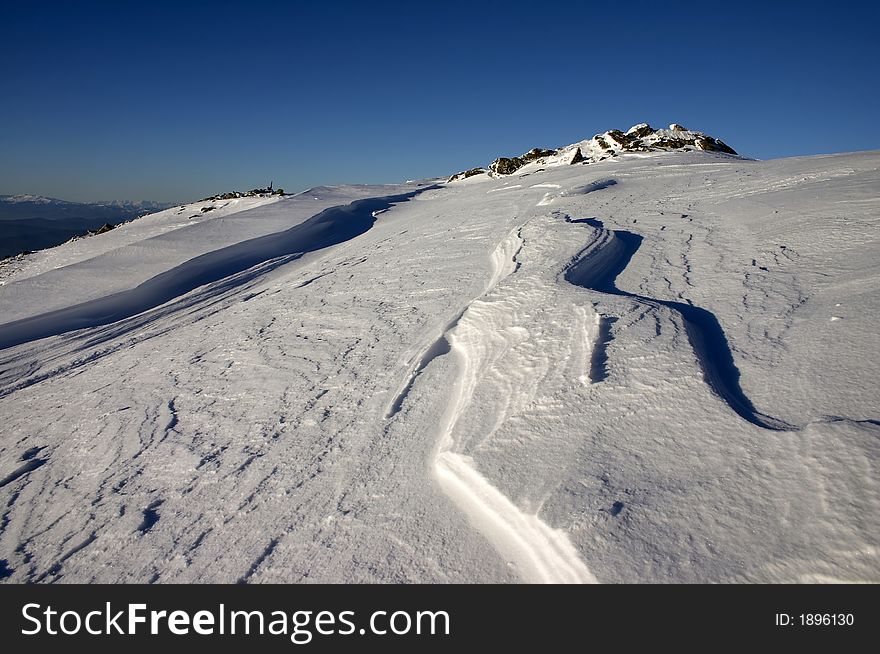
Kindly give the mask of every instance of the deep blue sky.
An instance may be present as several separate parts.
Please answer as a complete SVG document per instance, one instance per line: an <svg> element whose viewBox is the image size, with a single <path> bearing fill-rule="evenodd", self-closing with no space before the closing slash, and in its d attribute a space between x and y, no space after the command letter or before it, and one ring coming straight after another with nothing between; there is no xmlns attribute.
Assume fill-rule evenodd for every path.
<svg viewBox="0 0 880 654"><path fill-rule="evenodd" d="M388 182L446 174L538 146L558 146L645 120L659 126L675 121L721 138L745 155L761 158L880 148L878 2L764 2L754 3L478 1L321 3L45 2L0 0L0 193L34 193L75 200L116 199L188 200L223 191L274 183L292 192L312 185L345 182Z"/></svg>

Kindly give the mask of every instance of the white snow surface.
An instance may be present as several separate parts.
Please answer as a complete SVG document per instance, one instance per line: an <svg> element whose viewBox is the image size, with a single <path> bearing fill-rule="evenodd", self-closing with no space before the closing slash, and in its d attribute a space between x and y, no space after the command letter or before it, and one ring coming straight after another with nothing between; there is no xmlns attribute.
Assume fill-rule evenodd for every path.
<svg viewBox="0 0 880 654"><path fill-rule="evenodd" d="M14 260L3 267L0 297L0 574L6 582L880 582L880 383L876 317L880 311L880 152L757 161L706 152L629 153L597 164L520 169L509 179L479 175L460 182L319 188L291 197L205 202L152 214L106 233Z"/></svg>

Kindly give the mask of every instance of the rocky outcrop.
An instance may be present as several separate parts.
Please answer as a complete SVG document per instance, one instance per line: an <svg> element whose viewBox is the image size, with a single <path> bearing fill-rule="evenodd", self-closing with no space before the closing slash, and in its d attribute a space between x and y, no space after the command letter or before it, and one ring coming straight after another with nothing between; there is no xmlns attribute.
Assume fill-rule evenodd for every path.
<svg viewBox="0 0 880 654"><path fill-rule="evenodd" d="M495 160L488 166L491 172L501 175L506 175L511 174L523 166L526 162L522 159L518 157L506 158L508 157L501 157Z"/></svg>
<svg viewBox="0 0 880 654"><path fill-rule="evenodd" d="M94 230L90 230L88 234L91 235L99 235L111 231L117 226L109 223L105 223L98 228Z"/></svg>
<svg viewBox="0 0 880 654"><path fill-rule="evenodd" d="M226 200L247 197L264 197L274 195L284 195L283 189L274 189L270 188L259 188L244 192L234 191L215 195L204 198L199 202L209 201Z"/></svg>
<svg viewBox="0 0 880 654"><path fill-rule="evenodd" d="M705 137L695 139L695 144L698 149L702 150L726 153L729 154L736 155L736 152L722 141L719 140L712 137L704 136Z"/></svg>
<svg viewBox="0 0 880 654"><path fill-rule="evenodd" d="M463 180L486 172L485 168L477 167L479 168L473 168L469 170L463 171L450 176L447 182L451 182Z"/></svg>
<svg viewBox="0 0 880 654"><path fill-rule="evenodd" d="M498 157L488 167L490 175L511 175L527 166L530 172L539 170L538 166L542 167L549 166L596 163L628 153L675 151L707 151L735 155L736 151L722 141L700 132L690 130L674 122L666 129L655 129L647 123L639 123L625 132L615 129L596 135L590 139L557 149L534 148L517 157ZM452 176L448 181L453 182L487 171L482 168L475 168Z"/></svg>
<svg viewBox="0 0 880 654"><path fill-rule="evenodd" d="M115 229L115 228L124 223L115 224L105 223L98 228L86 231L85 233L74 236L65 242L72 242L91 237L103 234Z"/></svg>
<svg viewBox="0 0 880 654"><path fill-rule="evenodd" d="M501 175L507 175L513 173L524 165L533 162L542 163L549 157L556 155L559 151L547 149L534 148L523 154L517 157L501 157L495 160L490 164L489 169L494 173Z"/></svg>
<svg viewBox="0 0 880 654"><path fill-rule="evenodd" d="M557 154L557 150L547 150L538 148L533 148L518 158L527 162L536 161Z"/></svg>
<svg viewBox="0 0 880 654"><path fill-rule="evenodd" d="M651 135L655 133L655 129L654 131L648 123L642 123L636 125L632 127L627 131L627 135L636 138L643 138Z"/></svg>

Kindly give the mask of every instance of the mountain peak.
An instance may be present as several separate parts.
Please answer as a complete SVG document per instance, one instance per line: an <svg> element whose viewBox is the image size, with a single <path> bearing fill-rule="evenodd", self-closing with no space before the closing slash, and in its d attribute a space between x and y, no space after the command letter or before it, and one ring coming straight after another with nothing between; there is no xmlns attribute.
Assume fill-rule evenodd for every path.
<svg viewBox="0 0 880 654"><path fill-rule="evenodd" d="M452 175L448 181L456 181L480 174L509 175L522 169L579 164L592 164L628 153L676 151L706 151L737 155L736 151L720 140L699 131L690 130L674 122L666 129L654 129L647 123L638 123L625 132L615 129L596 135L589 139L555 149L534 148L519 156L496 158L487 168L475 168Z"/></svg>

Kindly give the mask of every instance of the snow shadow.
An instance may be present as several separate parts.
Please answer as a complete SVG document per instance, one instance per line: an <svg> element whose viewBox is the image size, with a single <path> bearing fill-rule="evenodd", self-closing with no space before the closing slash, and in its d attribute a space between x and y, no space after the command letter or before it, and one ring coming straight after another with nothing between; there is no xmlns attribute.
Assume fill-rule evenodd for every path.
<svg viewBox="0 0 880 654"><path fill-rule="evenodd" d="M757 411L740 386L740 373L734 362L731 350L723 330L715 315L702 308L686 303L647 297L619 289L616 285L616 279L627 267L642 243L642 236L625 230L606 230L612 237L608 243L590 255L577 261L565 271L565 278L568 282L596 291L629 298L653 306L663 306L675 310L683 317L687 336L701 367L705 381L736 413L749 422L763 428L777 431L795 429L791 425ZM574 220L566 217L567 222L584 223L601 232L606 231L601 220L591 218Z"/></svg>
<svg viewBox="0 0 880 654"><path fill-rule="evenodd" d="M46 463L49 460L45 458L32 458L0 480L0 488L1 488L15 481L21 477L37 469Z"/></svg>
<svg viewBox="0 0 880 654"><path fill-rule="evenodd" d="M571 189L567 195L582 195L597 191L616 185L617 181L613 179L608 179L604 180L600 180L578 187ZM581 222L579 221L571 221L574 222Z"/></svg>
<svg viewBox="0 0 880 654"><path fill-rule="evenodd" d="M145 281L134 288L62 309L0 325L0 350L21 344L80 329L108 325L152 309L204 285L224 279L276 258L300 255L344 242L364 233L372 227L376 219L373 213L390 208L436 186L428 186L403 194L359 200L349 204L330 208L287 230L240 242L196 257Z"/></svg>
<svg viewBox="0 0 880 654"><path fill-rule="evenodd" d="M164 503L164 500L160 499L153 502L143 510L143 519L137 530L143 534L148 532L160 519L160 514L157 509Z"/></svg>
<svg viewBox="0 0 880 654"><path fill-rule="evenodd" d="M416 380L425 368L436 358L447 354L451 352L451 346L445 334L435 341L424 353L410 375L407 382L401 390L395 397L385 414L385 419L389 419L399 412L402 407L405 400L414 386Z"/></svg>
<svg viewBox="0 0 880 654"><path fill-rule="evenodd" d="M607 350L608 346L613 339L611 327L617 320L617 317L603 316L599 316L598 334L592 350L589 377L592 383L598 383L606 380L608 376L608 357Z"/></svg>

